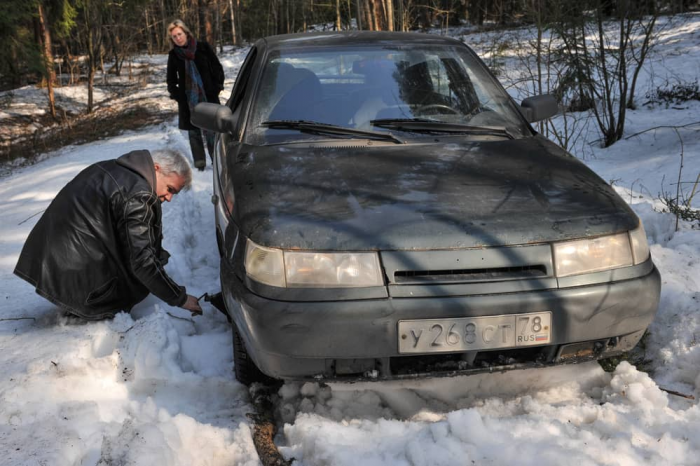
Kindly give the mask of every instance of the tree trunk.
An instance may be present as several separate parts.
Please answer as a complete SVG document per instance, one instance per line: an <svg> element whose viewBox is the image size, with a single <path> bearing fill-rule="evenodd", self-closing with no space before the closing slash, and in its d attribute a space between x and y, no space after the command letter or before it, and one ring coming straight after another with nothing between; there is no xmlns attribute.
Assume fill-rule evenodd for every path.
<svg viewBox="0 0 700 466"><path fill-rule="evenodd" d="M356 10L356 19L357 27L358 31L363 29L362 24L362 6L361 8L362 1L360 0L355 0Z"/></svg>
<svg viewBox="0 0 700 466"><path fill-rule="evenodd" d="M100 68L102 75L102 81L105 86L107 83L107 75L104 64L104 52L102 48L103 47L100 47L99 54Z"/></svg>
<svg viewBox="0 0 700 466"><path fill-rule="evenodd" d="M291 32L296 32L296 24L295 26L296 12L297 2L292 2L291 8Z"/></svg>
<svg viewBox="0 0 700 466"><path fill-rule="evenodd" d="M393 0L383 0L384 8L384 12L386 23L386 29L389 31L394 31L393 10Z"/></svg>
<svg viewBox="0 0 700 466"><path fill-rule="evenodd" d="M285 19L286 29L286 33L288 34L292 32L291 28L290 9L290 1L288 0L285 3L285 14L286 18Z"/></svg>
<svg viewBox="0 0 700 466"><path fill-rule="evenodd" d="M364 16L363 21L365 25L365 29L371 31L375 30L373 19L373 15L371 9L371 0L363 0L363 12Z"/></svg>
<svg viewBox="0 0 700 466"><path fill-rule="evenodd" d="M43 63L45 71L45 81L47 86L49 106L50 113L54 119L56 118L55 99L53 86L56 78L53 60L51 36L48 27L48 22L45 10L40 2L38 8L39 37L43 58Z"/></svg>
<svg viewBox="0 0 700 466"><path fill-rule="evenodd" d="M112 51L114 58L114 64L112 68L115 70L115 76L119 77L121 74L121 65L123 62L123 58L121 42L119 35L115 32L116 33L111 34L111 39Z"/></svg>
<svg viewBox="0 0 700 466"><path fill-rule="evenodd" d="M201 6L201 2L205 0L192 0L192 9L194 17L194 35L198 38L202 38L201 17L200 11ZM190 29L192 30L192 25L190 25Z"/></svg>
<svg viewBox="0 0 700 466"><path fill-rule="evenodd" d="M306 10L307 12L306 5L306 1L302 0L302 17L303 21L302 32L306 32L307 28L307 19Z"/></svg>
<svg viewBox="0 0 700 466"><path fill-rule="evenodd" d="M22 80L22 73L18 70L18 66L19 60L18 61L17 47L12 44L9 47L9 54L10 58L7 63L9 70L8 77L13 88L21 87L23 85Z"/></svg>
<svg viewBox="0 0 700 466"><path fill-rule="evenodd" d="M236 26L235 21L235 17L237 16L237 12L234 11L234 5L233 0L228 0L231 25L232 41L232 43L234 46L238 45Z"/></svg>
<svg viewBox="0 0 700 466"><path fill-rule="evenodd" d="M94 100L94 82L95 68L92 62L92 58L89 59L90 62L88 72L88 93L87 114L91 114L93 110Z"/></svg>
<svg viewBox="0 0 700 466"><path fill-rule="evenodd" d="M268 5L268 11L266 27L265 32L266 30L266 35L271 35L271 26L270 22L274 11L273 1L270 1Z"/></svg>
<svg viewBox="0 0 700 466"><path fill-rule="evenodd" d="M64 62L69 71L70 75L68 84L71 85L75 84L77 81L75 70L76 64L70 49L68 42L64 38L61 41L62 46L65 51L64 58Z"/></svg>
<svg viewBox="0 0 700 466"><path fill-rule="evenodd" d="M94 4L86 1L86 5L83 11L83 32L85 35L85 41L88 58L88 95L87 114L92 113L94 108L94 78L100 56L103 42L103 30L102 18Z"/></svg>
<svg viewBox="0 0 700 466"><path fill-rule="evenodd" d="M223 54L223 47L224 41L222 36L221 17L221 11L220 0L215 0L215 23L216 29L215 33L218 45L219 45L219 52Z"/></svg>
<svg viewBox="0 0 700 466"><path fill-rule="evenodd" d="M87 114L92 113L93 109L94 81L94 77L96 65L96 62L94 54L92 34L89 28L86 32L87 36L88 60L88 93Z"/></svg>
<svg viewBox="0 0 700 466"><path fill-rule="evenodd" d="M205 40L212 46L212 48L216 49L216 39L214 33L212 21L212 14L211 1L207 0L201 3L201 7L203 11L204 25Z"/></svg>
<svg viewBox="0 0 700 466"><path fill-rule="evenodd" d="M636 66L634 70L627 103L627 107L634 110L636 107L634 102L634 98L636 89L637 79L650 48L657 16L655 13L647 27L643 27L644 37L643 43L641 47L639 56L632 54L636 62Z"/></svg>
<svg viewBox="0 0 700 466"><path fill-rule="evenodd" d="M373 18L374 30L378 31L382 30L382 25L380 8L377 7L376 2L378 0L369 0L371 5L371 9Z"/></svg>
<svg viewBox="0 0 700 466"><path fill-rule="evenodd" d="M149 10L150 9L146 8L144 14L146 26L145 24L145 33L147 41L147 50L149 55L153 54L152 34L151 30L149 16Z"/></svg>
<svg viewBox="0 0 700 466"><path fill-rule="evenodd" d="M235 0L236 22L237 20L236 35L236 40L237 44L242 45L243 39L242 32L242 11L240 5L240 0Z"/></svg>
<svg viewBox="0 0 700 466"><path fill-rule="evenodd" d="M158 49L162 52L166 50L169 41L165 41L165 37L167 37L167 27L169 23L167 20L167 15L164 0L160 0L161 18L161 24L160 28L155 28L156 33L156 42L158 46Z"/></svg>
<svg viewBox="0 0 700 466"><path fill-rule="evenodd" d="M336 20L335 27L336 31L340 31L341 29L341 24L340 5L340 0L336 0Z"/></svg>
<svg viewBox="0 0 700 466"><path fill-rule="evenodd" d="M404 5L403 0L398 0L398 10L399 26L399 30L403 32L404 32L408 29L406 29L404 13Z"/></svg>

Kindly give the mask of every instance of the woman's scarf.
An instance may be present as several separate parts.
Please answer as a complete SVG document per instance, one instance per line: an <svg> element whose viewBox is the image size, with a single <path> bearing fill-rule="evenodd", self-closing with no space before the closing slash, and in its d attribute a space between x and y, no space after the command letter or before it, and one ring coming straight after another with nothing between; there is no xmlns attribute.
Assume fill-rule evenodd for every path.
<svg viewBox="0 0 700 466"><path fill-rule="evenodd" d="M196 105L201 102L207 102L204 86L199 71L194 62L197 45L196 38L190 37L186 47L175 46L175 52L176 56L185 62L185 92L189 109L191 113ZM213 144L214 140L214 133L207 131L203 131L209 144Z"/></svg>

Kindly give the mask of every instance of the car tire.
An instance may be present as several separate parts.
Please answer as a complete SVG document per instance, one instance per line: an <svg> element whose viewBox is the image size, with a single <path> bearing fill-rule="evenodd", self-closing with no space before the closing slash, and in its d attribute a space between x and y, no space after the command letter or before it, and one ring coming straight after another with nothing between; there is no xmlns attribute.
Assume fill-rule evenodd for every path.
<svg viewBox="0 0 700 466"><path fill-rule="evenodd" d="M250 357L247 351L243 340L234 324L232 324L233 351L234 369L235 378L241 383L248 386L254 383L261 383L267 385L273 385L279 381L270 377L265 374L258 368Z"/></svg>

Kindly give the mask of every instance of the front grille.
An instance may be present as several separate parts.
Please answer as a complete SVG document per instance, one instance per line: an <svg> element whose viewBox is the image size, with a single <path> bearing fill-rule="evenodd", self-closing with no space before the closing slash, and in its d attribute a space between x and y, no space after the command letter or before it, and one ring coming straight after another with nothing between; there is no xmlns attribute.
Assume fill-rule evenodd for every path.
<svg viewBox="0 0 700 466"><path fill-rule="evenodd" d="M492 369L496 370L500 367L522 364L544 364L552 362L554 354L553 350L556 346L537 347L497 350L479 351L471 363L466 361L463 353L438 354L430 355L402 356L389 358L392 375L397 376L413 375L475 369Z"/></svg>
<svg viewBox="0 0 700 466"><path fill-rule="evenodd" d="M439 270L425 270L395 271L394 276L394 280L396 284L417 283L446 282L472 282L495 281L524 279L539 278L547 276L547 268L543 265L532 265L526 266L491 268L471 269Z"/></svg>

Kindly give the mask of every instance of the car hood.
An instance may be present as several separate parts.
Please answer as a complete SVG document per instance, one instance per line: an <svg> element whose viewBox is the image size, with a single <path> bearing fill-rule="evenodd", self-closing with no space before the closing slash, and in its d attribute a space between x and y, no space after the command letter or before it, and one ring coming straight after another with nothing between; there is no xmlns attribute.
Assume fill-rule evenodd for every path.
<svg viewBox="0 0 700 466"><path fill-rule="evenodd" d="M608 234L633 229L638 223L637 217L613 189L582 163L543 137L501 141L389 145L349 141L346 147L295 144L282 146L244 147L228 164L235 190L233 219L244 235L261 245L291 249L327 250L415 250L483 247L537 243Z"/></svg>

